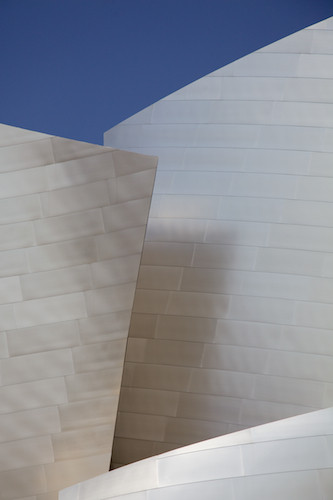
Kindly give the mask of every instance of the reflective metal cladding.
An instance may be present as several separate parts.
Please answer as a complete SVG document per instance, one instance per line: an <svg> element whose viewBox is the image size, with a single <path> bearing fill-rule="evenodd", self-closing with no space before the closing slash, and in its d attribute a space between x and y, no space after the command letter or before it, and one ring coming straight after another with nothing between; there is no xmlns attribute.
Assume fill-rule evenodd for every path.
<svg viewBox="0 0 333 500"><path fill-rule="evenodd" d="M133 309L113 452L114 466L208 438L333 405L333 307L333 225L333 43L332 18L279 41L222 68L163 99L105 133L105 144L159 156L159 163Z"/></svg>

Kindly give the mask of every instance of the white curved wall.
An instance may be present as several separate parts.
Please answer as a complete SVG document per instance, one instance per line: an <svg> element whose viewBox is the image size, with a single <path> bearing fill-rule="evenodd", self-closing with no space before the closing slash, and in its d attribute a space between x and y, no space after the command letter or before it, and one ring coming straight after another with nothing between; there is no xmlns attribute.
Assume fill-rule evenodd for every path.
<svg viewBox="0 0 333 500"><path fill-rule="evenodd" d="M127 335L156 166L156 159L1 125L0 130L0 366L0 499L57 500L59 489L108 470Z"/></svg>
<svg viewBox="0 0 333 500"><path fill-rule="evenodd" d="M286 498L290 500L331 500L333 492L333 409L328 409L268 424L207 441L132 464L82 483L61 492L58 500L168 500L198 499L217 500L223 498L230 500L255 500L268 498L275 500Z"/></svg>
<svg viewBox="0 0 333 500"><path fill-rule="evenodd" d="M159 156L159 164L132 317L114 446L114 464L123 464L179 446L243 428L329 406L333 404L333 166L333 22L331 18L262 49L219 70L156 103L106 133L105 144Z"/></svg>

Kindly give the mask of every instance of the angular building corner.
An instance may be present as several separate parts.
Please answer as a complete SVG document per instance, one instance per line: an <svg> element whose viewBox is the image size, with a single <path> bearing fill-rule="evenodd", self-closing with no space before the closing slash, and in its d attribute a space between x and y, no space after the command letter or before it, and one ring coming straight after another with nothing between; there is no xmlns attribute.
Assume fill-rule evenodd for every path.
<svg viewBox="0 0 333 500"><path fill-rule="evenodd" d="M0 341L0 499L57 500L59 489L108 471L129 324L155 174L158 159L1 125L0 130L0 322L1 326Z"/></svg>
<svg viewBox="0 0 333 500"><path fill-rule="evenodd" d="M159 156L159 162L132 317L113 448L113 467L125 464L195 442L246 428L328 407L333 404L333 17L259 50L193 83L156 103L107 132L104 139L107 145Z"/></svg>

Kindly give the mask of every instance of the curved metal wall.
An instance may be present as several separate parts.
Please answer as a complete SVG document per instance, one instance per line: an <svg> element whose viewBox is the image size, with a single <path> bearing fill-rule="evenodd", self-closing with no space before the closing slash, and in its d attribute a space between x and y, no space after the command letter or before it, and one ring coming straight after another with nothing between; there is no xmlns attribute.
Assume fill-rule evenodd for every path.
<svg viewBox="0 0 333 500"><path fill-rule="evenodd" d="M333 22L331 18L262 49L215 72L156 103L106 133L105 144L159 156L159 164L132 317L113 451L114 465L123 464L179 446L243 428L329 406L333 401L333 270Z"/></svg>
<svg viewBox="0 0 333 500"><path fill-rule="evenodd" d="M135 463L74 486L60 493L59 500L128 500L177 500L188 499L199 500L203 498L214 500L225 498L229 500L254 500L262 498L300 500L331 500L333 490L332 470L333 466L333 410L328 409L279 421L199 443Z"/></svg>
<svg viewBox="0 0 333 500"><path fill-rule="evenodd" d="M129 153L0 125L0 371L0 499L56 500L60 489L108 470L117 408L126 342L156 166L156 158Z"/></svg>

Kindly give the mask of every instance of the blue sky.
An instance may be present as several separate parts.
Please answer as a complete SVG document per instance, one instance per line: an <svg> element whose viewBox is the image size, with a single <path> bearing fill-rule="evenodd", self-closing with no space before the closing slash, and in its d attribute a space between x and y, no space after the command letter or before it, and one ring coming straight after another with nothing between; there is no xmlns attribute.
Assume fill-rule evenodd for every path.
<svg viewBox="0 0 333 500"><path fill-rule="evenodd" d="M204 75L252 51L300 29L333 15L333 0L0 0L0 122L70 138L102 144L103 132L148 105Z"/></svg>

